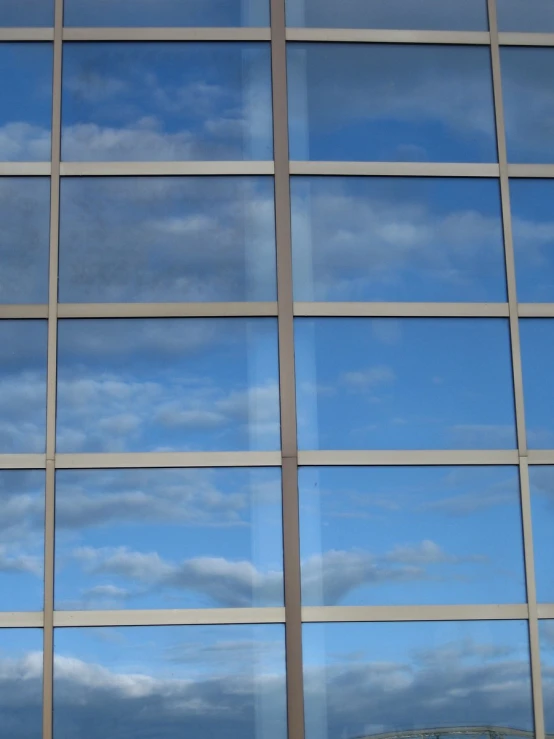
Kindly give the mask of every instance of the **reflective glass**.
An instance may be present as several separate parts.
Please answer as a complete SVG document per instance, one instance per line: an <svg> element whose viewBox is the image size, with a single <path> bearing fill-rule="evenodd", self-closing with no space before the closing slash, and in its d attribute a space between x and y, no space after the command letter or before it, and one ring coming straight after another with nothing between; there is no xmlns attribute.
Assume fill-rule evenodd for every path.
<svg viewBox="0 0 554 739"><path fill-rule="evenodd" d="M40 611L43 607L44 517L45 477L43 471L11 470L0 470L0 611Z"/></svg>
<svg viewBox="0 0 554 739"><path fill-rule="evenodd" d="M541 449L545 448L554 449L554 387L552 383L552 378L554 370L554 320L544 319L526 319L520 321L520 334L527 434L527 442L530 447Z"/></svg>
<svg viewBox="0 0 554 739"><path fill-rule="evenodd" d="M296 320L295 345L299 446L303 449L509 449L515 446L513 393L508 322L500 319L432 319L307 318Z"/></svg>
<svg viewBox="0 0 554 739"><path fill-rule="evenodd" d="M98 2L98 0L64 0L64 22L66 26L82 26L165 27L188 26L197 27L206 26L210 27L269 26L269 0L177 0L111 0L107 2Z"/></svg>
<svg viewBox="0 0 554 739"><path fill-rule="evenodd" d="M46 43L1 42L0 47L0 98L2 102L0 109L0 161L49 161L51 156L52 79L52 44Z"/></svg>
<svg viewBox="0 0 554 739"><path fill-rule="evenodd" d="M0 0L0 26L7 27L19 27L54 26L54 0Z"/></svg>
<svg viewBox="0 0 554 739"><path fill-rule="evenodd" d="M262 607L283 605L283 572L280 470L269 469L179 469L58 471L56 485L56 607L61 609Z"/></svg>
<svg viewBox="0 0 554 739"><path fill-rule="evenodd" d="M102 161L241 160L267 160L272 158L272 118L269 44L259 43L124 42L120 43L73 43L64 45L62 130L62 157L66 160Z"/></svg>
<svg viewBox="0 0 554 739"><path fill-rule="evenodd" d="M1 320L0 325L0 453L45 453L46 392L47 330L47 322L38 320Z"/></svg>
<svg viewBox="0 0 554 739"><path fill-rule="evenodd" d="M499 188L498 181L484 179L360 177L293 177L291 184L295 300L301 301L506 301L506 287Z"/></svg>
<svg viewBox="0 0 554 739"><path fill-rule="evenodd" d="M483 47L371 44L312 43L308 44L288 44L288 59L290 154L292 160L328 160L492 162L497 160L489 49Z"/></svg>
<svg viewBox="0 0 554 739"><path fill-rule="evenodd" d="M235 177L107 178L63 178L61 185L60 280L59 294L61 302L102 302L263 301L276 299L274 199L272 179Z"/></svg>
<svg viewBox="0 0 554 739"><path fill-rule="evenodd" d="M554 32L554 5L551 0L496 0L497 6L499 30L515 32Z"/></svg>
<svg viewBox="0 0 554 739"><path fill-rule="evenodd" d="M470 729L472 735L484 739L495 727L532 731L533 725L527 626L524 621L308 624L303 627L303 636L306 727L306 739L339 739L385 733L452 727L460 727L459 736L464 737L463 727ZM508 738L511 732L503 728L501 735ZM482 735L475 733L475 727L483 727ZM441 737L440 731L433 731L433 737Z"/></svg>
<svg viewBox="0 0 554 739"><path fill-rule="evenodd" d="M272 319L212 319L167 319L62 320L59 325L57 448L59 452L230 450L276 450L280 448L277 340L276 321Z"/></svg>
<svg viewBox="0 0 554 739"><path fill-rule="evenodd" d="M554 466L532 466L529 468L530 476L534 550L535 577L537 590L537 598L539 602L547 602L554 603L554 574L552 570L552 564L554 552L554 541L552 534L554 527Z"/></svg>
<svg viewBox="0 0 554 739"><path fill-rule="evenodd" d="M339 3L334 0L287 0L287 22L289 26L325 28L415 29L422 30L488 30L488 24L486 0L407 0L343 0Z"/></svg>
<svg viewBox="0 0 554 739"><path fill-rule="evenodd" d="M552 80L554 76L554 49L539 48L503 47L501 51L503 94L508 160L513 163L554 163L554 130L550 124L554 114L554 99L552 95Z"/></svg>
<svg viewBox="0 0 554 739"><path fill-rule="evenodd" d="M315 467L299 469L302 574L302 600L304 605L442 605L522 602L526 601L519 488L517 467Z"/></svg>
<svg viewBox="0 0 554 739"><path fill-rule="evenodd" d="M0 230L0 303L48 303L49 228L50 206L50 184L48 178L16 177L0 178L0 222L2 226Z"/></svg>
<svg viewBox="0 0 554 739"><path fill-rule="evenodd" d="M54 739L72 739L77 736L89 739L126 739L133 736L143 739L176 739L180 737L215 737L239 739L286 739L286 718L284 628L280 625L235 625L231 626L199 626L92 628L55 629L54 705Z"/></svg>
<svg viewBox="0 0 554 739"><path fill-rule="evenodd" d="M539 625L541 670L542 676L542 689L544 705L545 731L550 734L554 732L554 620L540 620Z"/></svg>
<svg viewBox="0 0 554 739"><path fill-rule="evenodd" d="M42 739L42 682L43 676L42 631L38 629L20 628L1 628L0 633L0 723L3 735L10 739Z"/></svg>

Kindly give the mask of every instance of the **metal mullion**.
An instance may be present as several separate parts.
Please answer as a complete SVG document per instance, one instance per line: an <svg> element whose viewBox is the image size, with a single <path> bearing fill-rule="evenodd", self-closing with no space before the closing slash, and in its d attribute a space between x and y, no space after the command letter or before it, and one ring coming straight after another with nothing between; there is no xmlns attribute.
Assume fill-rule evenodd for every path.
<svg viewBox="0 0 554 739"><path fill-rule="evenodd" d="M22 304L19 305L15 304L0 304L0 319L44 319L48 318L48 304L40 305L34 305L30 304L26 305Z"/></svg>
<svg viewBox="0 0 554 739"><path fill-rule="evenodd" d="M54 37L54 29L51 27L5 27L0 29L0 42L23 42L52 41Z"/></svg>
<svg viewBox="0 0 554 739"><path fill-rule="evenodd" d="M108 27L66 27L63 31L63 41L115 41L119 42L132 41L227 41L269 41L271 37L270 28L257 27Z"/></svg>
<svg viewBox="0 0 554 739"><path fill-rule="evenodd" d="M62 162L61 167L61 176L67 176L194 176L273 175L274 171L273 162L260 160L258 161L195 161L119 162Z"/></svg>
<svg viewBox="0 0 554 739"><path fill-rule="evenodd" d="M4 177L27 176L31 177L48 176L51 174L51 166L50 162L0 162L0 176Z"/></svg>
<svg viewBox="0 0 554 739"><path fill-rule="evenodd" d="M273 607L266 608L225 608L203 609L168 609L84 611L56 611L54 615L54 623L56 627L89 627L112 626L146 626L169 625L213 625L236 624L260 624L281 623L285 621L285 608Z"/></svg>
<svg viewBox="0 0 554 739"><path fill-rule="evenodd" d="M354 317L358 316L367 317L509 317L508 303L445 303L421 302L417 303L407 302L294 302L294 316L312 316L332 317L343 316Z"/></svg>
<svg viewBox="0 0 554 739"><path fill-rule="evenodd" d="M493 178L499 176L499 165L494 163L488 164L428 162L382 162L298 161L290 161L290 174L314 176L323 175L348 176L370 176L443 177L486 177Z"/></svg>
<svg viewBox="0 0 554 739"><path fill-rule="evenodd" d="M525 317L550 318L554 317L554 303L518 303L518 313L519 317Z"/></svg>
<svg viewBox="0 0 554 739"><path fill-rule="evenodd" d="M158 468L235 467L276 466L281 465L281 456L279 452L266 452L247 451L243 452L162 452L94 453L56 454L55 469L103 469Z"/></svg>
<svg viewBox="0 0 554 739"><path fill-rule="evenodd" d="M43 611L37 612L0 612L0 628L43 628Z"/></svg>
<svg viewBox="0 0 554 739"><path fill-rule="evenodd" d="M133 318L182 317L252 317L277 316L277 302L250 302L162 303L63 303L58 305L58 318L120 318L124 317ZM0 305L0 317L2 308Z"/></svg>
<svg viewBox="0 0 554 739"><path fill-rule="evenodd" d="M311 451L299 451L299 466L425 466L458 465L517 465L519 459L517 450L489 450L369 450L315 450Z"/></svg>
<svg viewBox="0 0 554 739"><path fill-rule="evenodd" d="M525 46L554 46L554 33L538 33L516 32L499 32L498 35L500 45Z"/></svg>
<svg viewBox="0 0 554 739"><path fill-rule="evenodd" d="M554 164L508 164L508 175L512 178L554 178Z"/></svg>
<svg viewBox="0 0 554 739"><path fill-rule="evenodd" d="M485 31L481 32L463 31L434 31L379 29L339 29L317 28L288 28L286 32L286 41L307 42L360 43L379 43L408 44L489 45L489 33Z"/></svg>
<svg viewBox="0 0 554 739"><path fill-rule="evenodd" d="M313 623L340 622L439 621L487 620L522 620L527 618L528 608L526 604L486 605L464 605L460 604L447 606L435 605L391 606L320 606L306 607L302 609L303 621Z"/></svg>
<svg viewBox="0 0 554 739"><path fill-rule="evenodd" d="M46 465L46 454L19 454L0 454L0 469L45 469Z"/></svg>
<svg viewBox="0 0 554 739"><path fill-rule="evenodd" d="M554 450L530 450L528 453L528 463L531 465L554 465Z"/></svg>

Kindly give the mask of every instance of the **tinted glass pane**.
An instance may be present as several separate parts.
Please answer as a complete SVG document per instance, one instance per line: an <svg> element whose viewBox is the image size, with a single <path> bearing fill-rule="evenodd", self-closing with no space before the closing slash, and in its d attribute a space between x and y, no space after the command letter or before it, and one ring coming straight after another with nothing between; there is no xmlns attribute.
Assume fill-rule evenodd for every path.
<svg viewBox="0 0 554 739"><path fill-rule="evenodd" d="M508 323L497 319L408 319L325 318L321 319L296 319L295 342L299 443L302 449L479 449L513 448L515 444L512 381Z"/></svg>
<svg viewBox="0 0 554 739"><path fill-rule="evenodd" d="M491 162L497 159L494 126L490 57L488 49L475 47L374 44L289 44L288 59L290 149L292 160L342 160Z"/></svg>
<svg viewBox="0 0 554 739"><path fill-rule="evenodd" d="M50 160L51 119L52 115L52 46L47 43L16 43L0 43L0 98L2 102L0 109L0 161L43 161Z"/></svg>
<svg viewBox="0 0 554 739"><path fill-rule="evenodd" d="M301 526L302 598L304 605L380 605L510 603L525 602L525 591L518 473L516 468L387 467L379 468L328 467L324 468L302 468L299 473Z"/></svg>
<svg viewBox="0 0 554 739"><path fill-rule="evenodd" d="M509 161L516 163L554 163L554 131L549 123L554 116L554 99L552 95L552 79L554 75L554 49L542 48L514 48L501 48L503 92L508 157Z"/></svg>
<svg viewBox="0 0 554 739"><path fill-rule="evenodd" d="M503 31L524 32L554 32L554 5L551 0L497 0L497 5L499 29Z"/></svg>
<svg viewBox="0 0 554 739"><path fill-rule="evenodd" d="M546 732L551 733L554 731L554 621L552 620L539 621L539 630L541 653L542 690L544 699L544 708L545 726Z"/></svg>
<svg viewBox="0 0 554 739"><path fill-rule="evenodd" d="M449 30L488 30L488 23L485 0L401 0L343 0L339 4L333 0L287 0L287 23L291 26L326 28L371 28L394 29Z"/></svg>
<svg viewBox="0 0 554 739"><path fill-rule="evenodd" d="M533 730L527 627L524 622L469 622L334 624L307 624L303 630L306 725L306 739L341 739L345 737L360 737L387 732L446 727L508 727L521 730ZM502 734L509 738L509 729Z"/></svg>
<svg viewBox="0 0 554 739"><path fill-rule="evenodd" d="M62 180L61 198L60 271L60 300L66 302L113 302L134 301L151 302L275 300L275 235L273 182L271 178L216 177L172 178L71 178Z"/></svg>
<svg viewBox="0 0 554 739"><path fill-rule="evenodd" d="M327 300L360 301L504 301L506 296L499 188L497 181L417 178L297 177L292 179L292 205L295 297L298 301Z"/></svg>
<svg viewBox="0 0 554 739"><path fill-rule="evenodd" d="M57 629L55 635L54 734L57 739L70 739L76 735L94 739L121 739L136 736L146 739L174 739L178 737L232 737L236 739L286 739L284 628L279 625L194 627L193 626L131 628Z"/></svg>
<svg viewBox="0 0 554 739"><path fill-rule="evenodd" d="M123 608L249 607L283 605L280 471L275 469L164 469L156 470L58 471L56 490L56 608L82 609Z"/></svg>
<svg viewBox="0 0 554 739"><path fill-rule="evenodd" d="M22 27L39 26L53 26L53 0L0 0L0 26L18 26Z"/></svg>
<svg viewBox="0 0 554 739"><path fill-rule="evenodd" d="M45 449L46 389L47 321L1 320L0 325L0 453L43 453Z"/></svg>
<svg viewBox="0 0 554 739"><path fill-rule="evenodd" d="M66 26L124 26L128 27L141 26L153 27L192 26L269 26L269 0L191 0L116 0L101 3L96 0L64 0L64 21Z"/></svg>
<svg viewBox="0 0 554 739"><path fill-rule="evenodd" d="M38 629L0 629L0 723L6 736L15 739L42 739L42 681L43 673L42 644L42 632Z"/></svg>
<svg viewBox="0 0 554 739"><path fill-rule="evenodd" d="M57 451L74 451L247 450L280 449L276 320L271 319L186 319L65 320L59 326Z"/></svg>
<svg viewBox="0 0 554 739"><path fill-rule="evenodd" d="M530 447L535 448L554 448L554 387L552 383L552 378L554 370L554 320L542 319L527 319L520 321L520 333L525 401L525 409L527 432L527 440Z"/></svg>
<svg viewBox="0 0 554 739"><path fill-rule="evenodd" d="M65 160L260 160L272 158L271 86L269 45L260 43L82 43L66 44L64 52L62 154Z"/></svg>
<svg viewBox="0 0 554 739"><path fill-rule="evenodd" d="M531 497L532 508L535 574L537 593L537 599L541 602L554 602L554 574L552 570L552 563L554 552L554 541L552 535L554 524L554 466L530 466Z"/></svg>

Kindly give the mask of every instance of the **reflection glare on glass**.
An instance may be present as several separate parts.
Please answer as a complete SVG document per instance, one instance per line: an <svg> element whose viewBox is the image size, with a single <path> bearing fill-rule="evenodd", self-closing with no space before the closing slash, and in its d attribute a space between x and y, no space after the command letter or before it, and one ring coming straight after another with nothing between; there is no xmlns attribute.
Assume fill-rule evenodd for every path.
<svg viewBox="0 0 554 739"><path fill-rule="evenodd" d="M51 143L52 89L52 45L47 43L1 42L0 47L0 98L2 102L0 109L0 161L50 161Z"/></svg>
<svg viewBox="0 0 554 739"><path fill-rule="evenodd" d="M269 469L181 469L58 471L56 485L56 608L72 610L139 608L165 608L258 607L283 605L280 470Z"/></svg>
<svg viewBox="0 0 554 739"><path fill-rule="evenodd" d="M140 627L55 629L54 708L54 736L58 739L70 739L78 735L90 739L122 739L139 735L143 739L175 739L179 737L232 737L236 739L286 739L286 719L284 629L282 625L234 625L230 626L204 626Z"/></svg>
<svg viewBox="0 0 554 739"><path fill-rule="evenodd" d="M554 733L554 620L539 620L540 651L541 668L542 684L542 690L544 702L544 709L545 729L548 734Z"/></svg>
<svg viewBox="0 0 554 739"><path fill-rule="evenodd" d="M522 32L554 32L554 5L551 0L496 0L497 4L499 31Z"/></svg>
<svg viewBox="0 0 554 739"><path fill-rule="evenodd" d="M60 302L102 302L263 301L276 299L274 200L272 179L235 177L115 178L63 178L61 185L60 282Z"/></svg>
<svg viewBox="0 0 554 739"><path fill-rule="evenodd" d="M444 727L507 727L520 730L533 730L528 634L524 621L454 622L308 624L303 627L304 679L306 739L341 739L345 737L363 737L387 732Z"/></svg>
<svg viewBox="0 0 554 739"><path fill-rule="evenodd" d="M554 449L554 396L552 380L554 369L554 320L544 319L520 319L520 331L527 439L529 447L539 449Z"/></svg>
<svg viewBox="0 0 554 739"><path fill-rule="evenodd" d="M295 322L295 344L299 447L305 449L508 449L515 447L514 408L508 323L501 319L438 319L300 318Z"/></svg>
<svg viewBox="0 0 554 739"><path fill-rule="evenodd" d="M518 468L502 467L320 467L299 469L302 576L302 600L304 605L435 605L525 602L525 594Z"/></svg>
<svg viewBox="0 0 554 739"><path fill-rule="evenodd" d="M554 552L554 541L552 534L554 523L554 466L531 466L529 469L530 475L534 552L535 577L537 590L537 598L539 602L554 602L554 574L552 570L552 563Z"/></svg>
<svg viewBox="0 0 554 739"><path fill-rule="evenodd" d="M167 319L62 320L59 324L57 447L59 452L140 451L177 451L200 450L210 451L275 450L280 449L277 340L276 321L271 319L216 318L212 319L179 318Z"/></svg>
<svg viewBox="0 0 554 739"><path fill-rule="evenodd" d="M11 739L39 739L42 735L42 696L43 662L42 651L43 647L42 630L33 628L0 628L0 726L2 726L2 734Z"/></svg>
<svg viewBox="0 0 554 739"><path fill-rule="evenodd" d="M266 160L272 158L272 118L269 44L226 42L135 42L109 43L72 43L64 45L62 132L62 157L66 160L105 161L238 160Z"/></svg>
<svg viewBox="0 0 554 739"><path fill-rule="evenodd" d="M552 95L552 79L554 75L554 49L541 48L503 47L501 53L503 94L508 160L514 163L554 163L554 130L550 124L554 114L554 99Z"/></svg>
<svg viewBox="0 0 554 739"><path fill-rule="evenodd" d="M493 107L490 55L488 49L474 47L380 44L297 43L288 45L288 68L290 155L292 160L328 160L492 162L497 160Z"/></svg>
<svg viewBox="0 0 554 739"><path fill-rule="evenodd" d="M334 0L287 0L287 22L288 26L327 28L352 28L438 30L456 30L473 31L488 30L488 24L486 0L409 0L343 0L339 3Z"/></svg>
<svg viewBox="0 0 554 739"><path fill-rule="evenodd" d="M54 22L54 0L0 0L0 27L38 27L53 26Z"/></svg>
<svg viewBox="0 0 554 739"><path fill-rule="evenodd" d="M293 177L291 185L295 300L301 301L505 301L506 293L499 187L496 180L442 178L328 177Z"/></svg>
<svg viewBox="0 0 554 739"><path fill-rule="evenodd" d="M43 453L45 449L46 394L47 322L38 320L0 320L0 453Z"/></svg>

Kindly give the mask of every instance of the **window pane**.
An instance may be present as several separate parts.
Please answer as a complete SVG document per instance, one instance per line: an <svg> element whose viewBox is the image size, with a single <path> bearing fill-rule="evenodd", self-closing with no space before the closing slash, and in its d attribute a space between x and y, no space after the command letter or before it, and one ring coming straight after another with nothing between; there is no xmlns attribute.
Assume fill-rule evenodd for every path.
<svg viewBox="0 0 554 739"><path fill-rule="evenodd" d="M495 319L408 319L324 318L320 319L296 319L295 339L299 445L303 449L509 449L515 446L514 411L508 322Z"/></svg>
<svg viewBox="0 0 554 739"><path fill-rule="evenodd" d="M53 0L0 0L0 26L10 27L53 26Z"/></svg>
<svg viewBox="0 0 554 739"><path fill-rule="evenodd" d="M47 321L34 320L1 320L0 328L0 453L45 453L46 389Z"/></svg>
<svg viewBox="0 0 554 739"><path fill-rule="evenodd" d="M554 320L542 319L526 319L520 321L520 333L525 401L525 409L528 445L532 448L554 448L554 392L552 382L552 378L554 370Z"/></svg>
<svg viewBox="0 0 554 739"><path fill-rule="evenodd" d="M96 0L64 0L64 22L66 26L95 26L151 27L202 26L222 27L231 26L269 26L269 0L223 0L168 0L112 0L100 3Z"/></svg>
<svg viewBox="0 0 554 739"><path fill-rule="evenodd" d="M497 160L494 122L490 58L489 49L476 47L379 44L289 44L288 59L290 149L293 160L328 160L492 162Z"/></svg>
<svg viewBox="0 0 554 739"><path fill-rule="evenodd" d="M528 637L526 624L522 621L385 623L309 624L303 627L303 637L306 725L306 739L338 739L391 732L442 727L507 727L518 730L533 730Z"/></svg>
<svg viewBox="0 0 554 739"><path fill-rule="evenodd" d="M164 161L179 160L265 160L272 158L272 141L270 56L269 43L160 43L124 42L120 43L82 43L64 44L62 156L66 160Z"/></svg>
<svg viewBox="0 0 554 739"><path fill-rule="evenodd" d="M295 299L299 301L506 301L506 294L499 186L496 180L369 177L295 177L291 180Z"/></svg>
<svg viewBox="0 0 554 739"><path fill-rule="evenodd" d="M57 448L59 452L231 450L276 450L280 448L279 421L277 338L275 319L177 319L63 320L59 326Z"/></svg>
<svg viewBox="0 0 554 739"><path fill-rule="evenodd" d="M542 48L514 48L501 48L503 91L508 158L512 163L554 163L554 131L548 122L554 117L554 99L552 95L552 79L554 75L554 49Z"/></svg>
<svg viewBox="0 0 554 739"><path fill-rule="evenodd" d="M1 628L0 633L0 723L4 735L13 739L42 739L42 707L43 649L42 630L25 628Z"/></svg>
<svg viewBox="0 0 554 739"><path fill-rule="evenodd" d="M54 736L58 739L71 739L76 736L85 736L89 739L124 739L135 736L145 739L174 739L178 737L233 737L237 739L286 739L286 719L284 630L281 625L207 626L89 628L55 629L54 708Z"/></svg>
<svg viewBox="0 0 554 739"><path fill-rule="evenodd" d="M368 28L391 29L448 30L488 30L486 0L408 0L344 0L340 3L329 0L287 0L287 22L289 26L325 28Z"/></svg>
<svg viewBox="0 0 554 739"><path fill-rule="evenodd" d="M436 605L525 602L526 598L523 558L518 468L494 467L316 467L299 469L302 574L302 598L304 605Z"/></svg>
<svg viewBox="0 0 554 739"><path fill-rule="evenodd" d="M554 5L551 0L497 0L499 30L503 31L524 32L554 32Z"/></svg>
<svg viewBox="0 0 554 739"><path fill-rule="evenodd" d="M276 300L274 199L272 179L239 177L109 178L64 178L61 189L60 276L60 300L64 302L151 302Z"/></svg>
<svg viewBox="0 0 554 739"><path fill-rule="evenodd" d="M56 486L56 607L61 609L262 607L283 605L283 572L280 470L270 469L181 469L58 471Z"/></svg>
<svg viewBox="0 0 554 739"><path fill-rule="evenodd" d="M552 535L554 524L554 466L533 466L529 468L530 476L533 530L535 573L537 592L537 599L541 602L549 602L554 603L554 574L551 567L554 551L554 542Z"/></svg>
<svg viewBox="0 0 554 739"><path fill-rule="evenodd" d="M15 43L0 43L0 98L2 102L0 109L0 161L50 161L51 151L52 81L52 45L47 43Z"/></svg>
<svg viewBox="0 0 554 739"><path fill-rule="evenodd" d="M544 710L545 726L546 732L551 733L554 731L554 626L554 620L540 620L539 625L541 669L542 677L542 689L544 700Z"/></svg>

